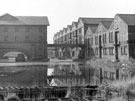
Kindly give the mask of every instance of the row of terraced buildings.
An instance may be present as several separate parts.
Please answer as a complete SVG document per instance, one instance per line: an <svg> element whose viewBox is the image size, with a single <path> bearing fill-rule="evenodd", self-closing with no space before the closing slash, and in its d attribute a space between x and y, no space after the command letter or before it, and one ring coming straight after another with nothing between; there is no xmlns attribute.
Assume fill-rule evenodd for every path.
<svg viewBox="0 0 135 101"><path fill-rule="evenodd" d="M83 56L87 59L95 59L99 58L103 59L107 61L124 61L133 60L135 57L135 40L134 42L135 36L135 14L116 14L114 18L86 18L80 17L77 22L72 22L72 24L67 26L68 27L64 28L55 34L54 35L54 43L59 44L84 44L86 45L85 56ZM66 53L71 53L67 55L71 55L68 57L72 57L77 56L74 58L78 58L78 53L80 49L78 48L71 48L67 50L71 52L67 52L66 50ZM62 56L65 50L66 49L59 48L58 53L59 51L59 57L60 55Z"/></svg>

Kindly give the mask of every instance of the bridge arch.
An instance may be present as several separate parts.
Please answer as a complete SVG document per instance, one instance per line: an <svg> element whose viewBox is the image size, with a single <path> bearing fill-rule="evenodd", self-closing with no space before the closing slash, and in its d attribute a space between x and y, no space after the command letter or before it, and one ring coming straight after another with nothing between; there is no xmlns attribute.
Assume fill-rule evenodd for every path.
<svg viewBox="0 0 135 101"><path fill-rule="evenodd" d="M0 57L2 58L6 53L13 52L20 52L26 55L28 60L30 60L32 58L32 54L28 51L24 49L15 47L11 48L12 47L8 48L10 47L3 47L5 48L1 48L0 51Z"/></svg>

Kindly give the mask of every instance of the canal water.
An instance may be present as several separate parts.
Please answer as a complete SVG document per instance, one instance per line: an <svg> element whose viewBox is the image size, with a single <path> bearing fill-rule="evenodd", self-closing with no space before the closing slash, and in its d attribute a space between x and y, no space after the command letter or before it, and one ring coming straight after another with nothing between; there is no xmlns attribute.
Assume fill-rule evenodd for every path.
<svg viewBox="0 0 135 101"><path fill-rule="evenodd" d="M47 79L47 77L53 75L55 78L55 76L59 78L60 76L61 78L64 73L69 76L74 76L83 77L81 76L86 75L87 68L86 64L82 62L82 63L73 62L69 61L50 61L52 62L42 63L43 62L37 63L4 63L0 63L0 87L24 87L41 86L47 86L52 82L49 82L54 80L52 79ZM56 83L58 82L55 82L56 86L57 85Z"/></svg>

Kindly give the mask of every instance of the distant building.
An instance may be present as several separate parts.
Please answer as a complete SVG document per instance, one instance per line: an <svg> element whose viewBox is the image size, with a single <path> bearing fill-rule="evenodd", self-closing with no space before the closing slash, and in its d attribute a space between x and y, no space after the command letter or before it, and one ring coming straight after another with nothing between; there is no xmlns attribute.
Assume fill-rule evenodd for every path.
<svg viewBox="0 0 135 101"><path fill-rule="evenodd" d="M57 50L53 47L48 47L47 51L48 49L48 58L55 58L56 57L55 50Z"/></svg>

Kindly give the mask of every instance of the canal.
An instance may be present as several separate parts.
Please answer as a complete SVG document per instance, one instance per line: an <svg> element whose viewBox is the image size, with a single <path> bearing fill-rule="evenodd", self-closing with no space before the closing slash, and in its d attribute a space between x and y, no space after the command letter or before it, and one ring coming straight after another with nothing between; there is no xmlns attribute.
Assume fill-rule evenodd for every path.
<svg viewBox="0 0 135 101"><path fill-rule="evenodd" d="M59 101L57 100L53 100L60 98L66 100L60 100L63 101L67 101L66 99L74 98L75 99L83 99L81 98L88 96L86 95L92 96L98 92L97 90L97 86L100 82L100 77L98 71L91 66L92 65L85 63L87 62L75 62L68 60L52 60L49 62L26 62L18 63L20 62L14 63L0 63L0 96L3 96L0 99L8 99L12 98L17 97L22 100L35 101L39 101L47 99L52 99L46 101ZM83 101L81 100L73 100L76 101Z"/></svg>
<svg viewBox="0 0 135 101"><path fill-rule="evenodd" d="M86 73L87 70L85 69L87 68L85 63L83 62L77 63L79 62L65 61L52 61L44 63L42 62L37 62L31 63L33 62L27 63L0 63L0 87L24 87L41 86L50 86L48 85L54 86L58 85L62 86L75 85L82 85L85 83ZM72 81L73 81L77 81L73 83ZM81 81L85 80L84 81L84 82ZM75 79L76 77L76 80Z"/></svg>

